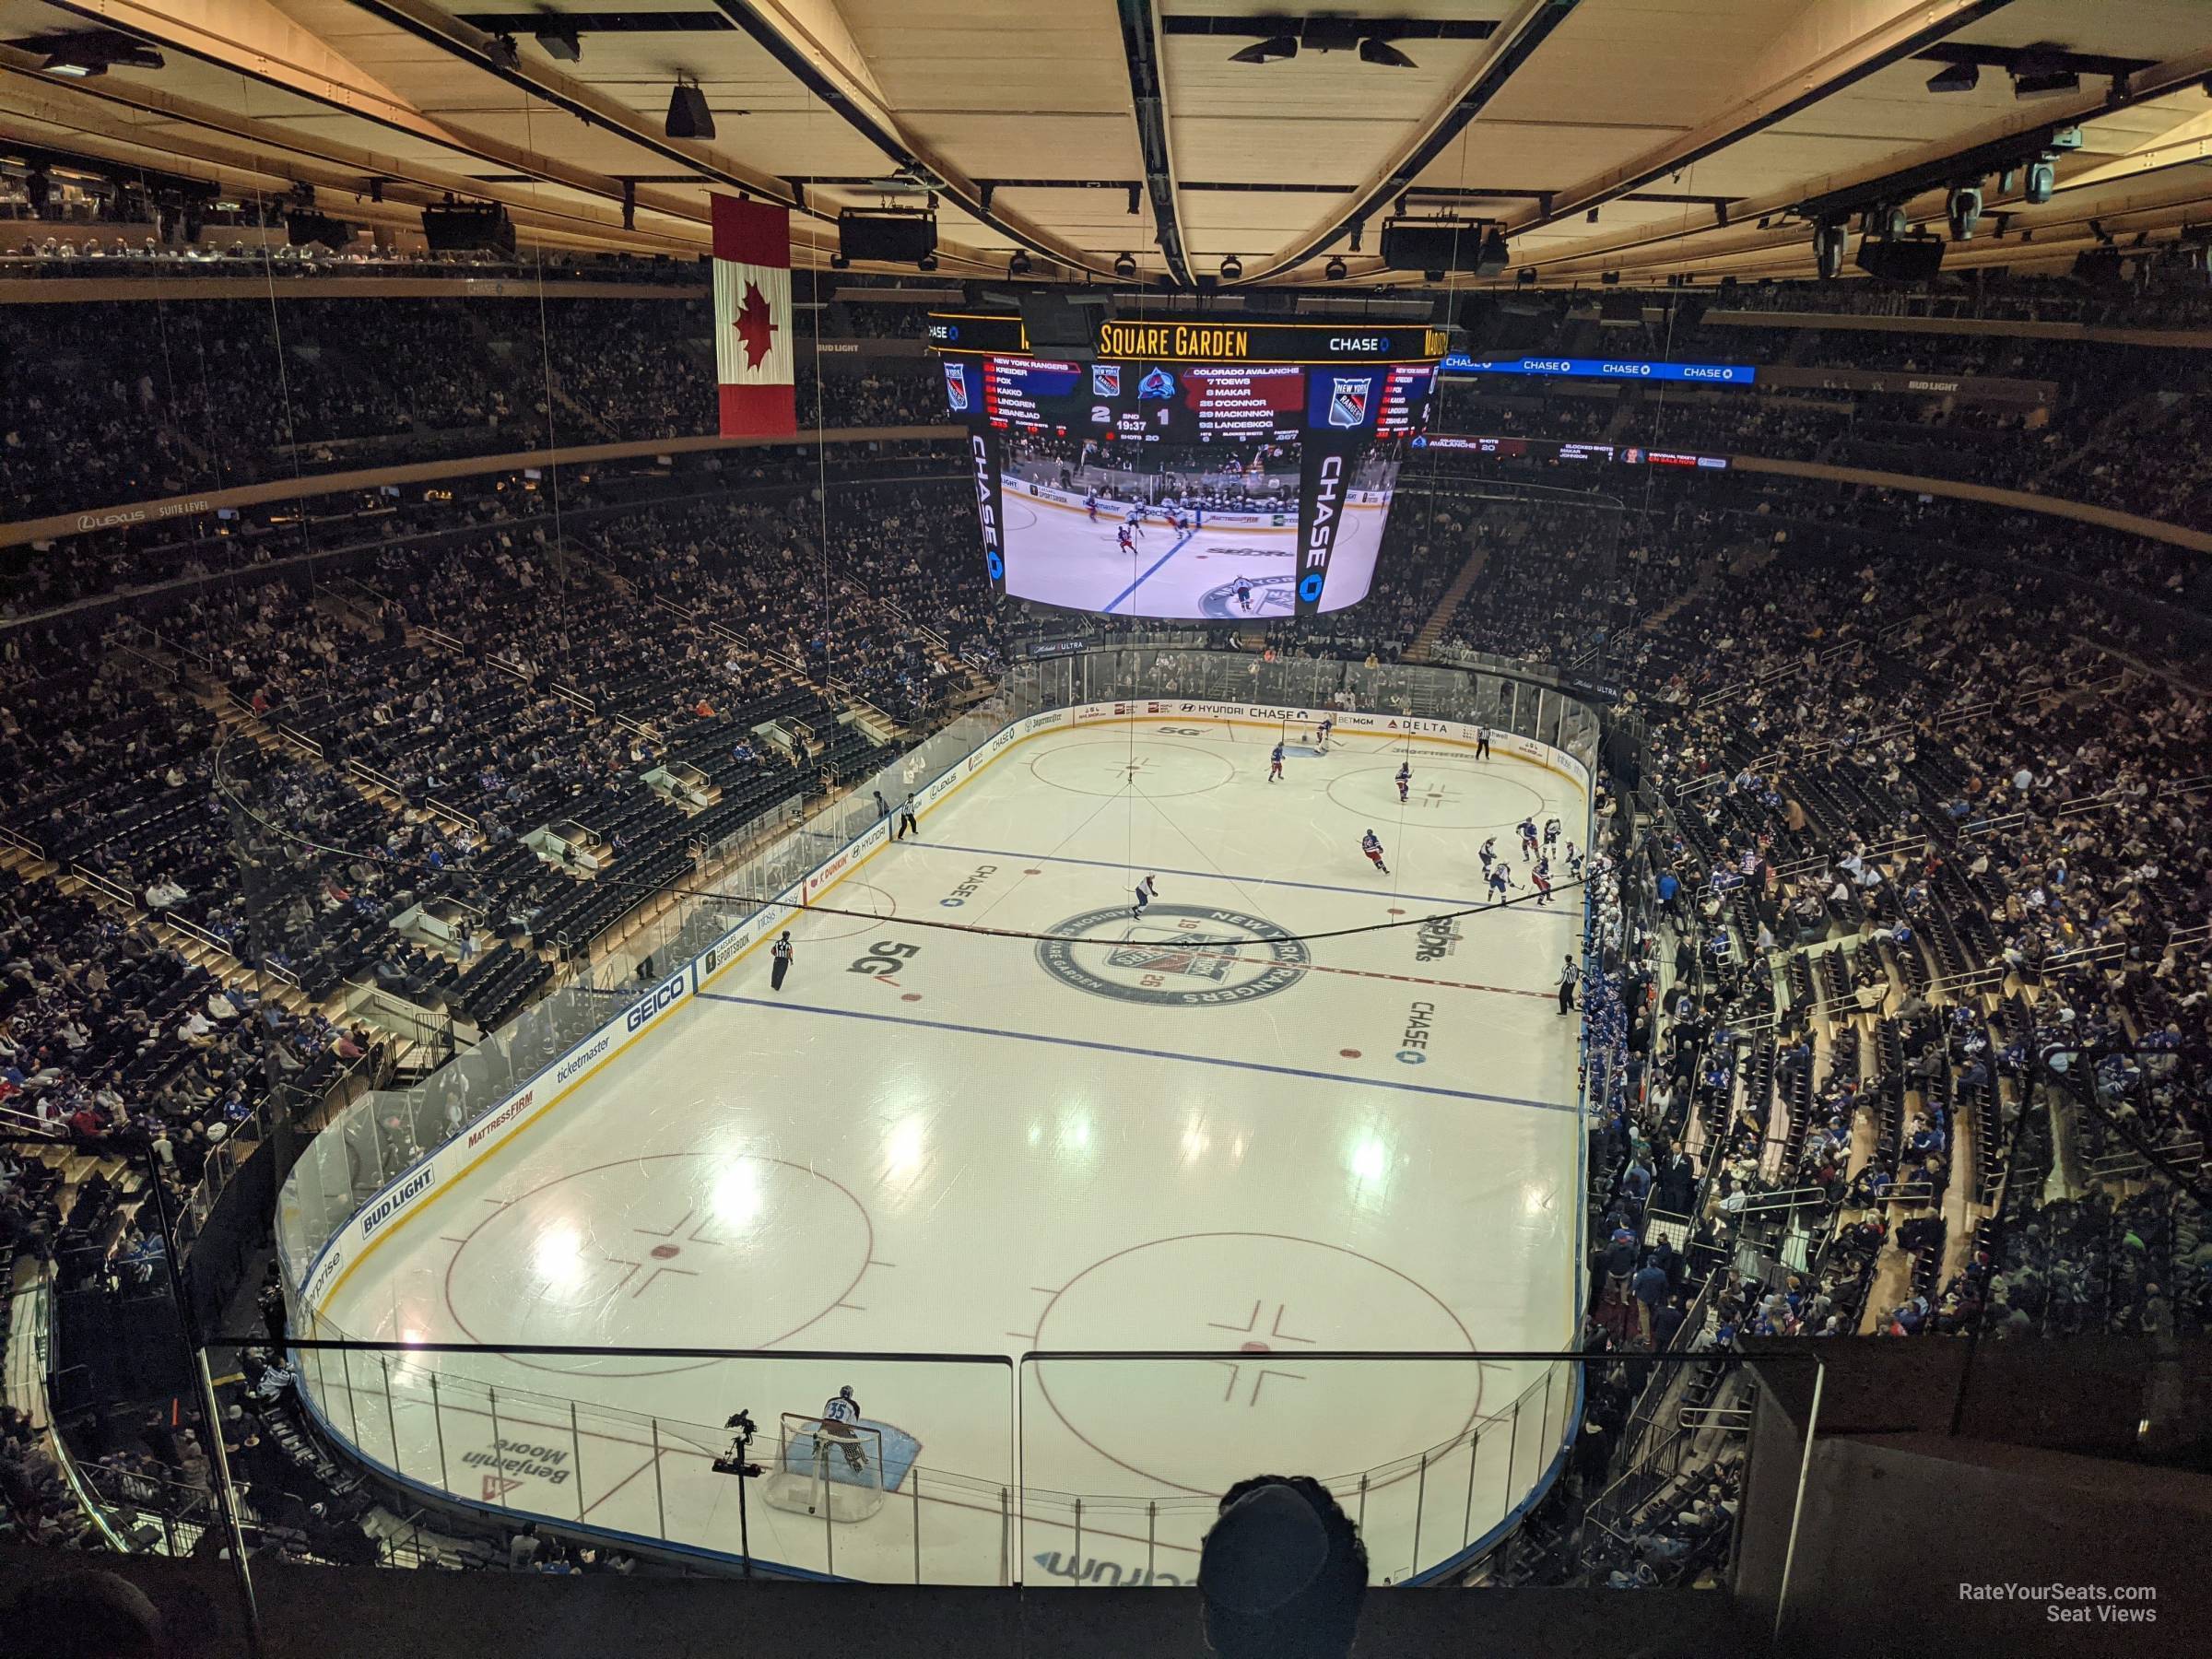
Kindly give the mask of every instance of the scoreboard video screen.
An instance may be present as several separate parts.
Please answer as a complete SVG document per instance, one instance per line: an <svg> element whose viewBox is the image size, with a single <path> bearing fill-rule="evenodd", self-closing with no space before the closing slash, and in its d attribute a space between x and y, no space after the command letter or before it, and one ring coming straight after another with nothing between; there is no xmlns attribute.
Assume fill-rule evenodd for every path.
<svg viewBox="0 0 2212 1659"><path fill-rule="evenodd" d="M995 587L1006 595L1069 609L1168 619L1261 620L1343 610L1369 595L1399 466L1410 441L1427 429L1440 338L1429 330L1360 335L1297 325L1183 326L1101 324L1100 344L1153 346L1159 355L1069 359L983 347L1018 344L1018 318L933 319L949 412L968 426L987 563ZM1277 360L1316 351L1346 356L1346 361Z"/></svg>

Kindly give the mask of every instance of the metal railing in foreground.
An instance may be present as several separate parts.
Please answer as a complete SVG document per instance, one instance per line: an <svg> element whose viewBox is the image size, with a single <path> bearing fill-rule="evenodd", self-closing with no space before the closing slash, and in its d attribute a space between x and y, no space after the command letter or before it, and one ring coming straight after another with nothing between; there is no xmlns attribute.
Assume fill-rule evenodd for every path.
<svg viewBox="0 0 2212 1659"><path fill-rule="evenodd" d="M291 1356L302 1398L328 1432L413 1502L465 1512L453 1524L515 1528L531 1520L584 1538L702 1564L891 1583L1119 1585L1189 1583L1221 1491L1256 1473L1312 1473L1360 1527L1378 1583L1443 1583L1512 1530L1563 1475L1585 1408L1590 1367L1712 1368L1717 1357L1438 1353L1041 1353L982 1356L385 1344L348 1341L319 1321ZM867 1435L865 1467L811 1431L782 1432L786 1410L811 1411L839 1376L854 1382ZM759 1429L739 1455L728 1420L743 1410Z"/></svg>

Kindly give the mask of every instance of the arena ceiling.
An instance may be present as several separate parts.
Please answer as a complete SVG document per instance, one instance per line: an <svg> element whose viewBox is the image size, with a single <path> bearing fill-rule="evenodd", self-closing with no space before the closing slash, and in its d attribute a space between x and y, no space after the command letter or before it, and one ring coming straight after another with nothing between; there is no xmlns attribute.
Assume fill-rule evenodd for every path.
<svg viewBox="0 0 2212 1659"><path fill-rule="evenodd" d="M356 223L406 228L444 195L503 202L525 244L585 252L700 253L711 186L794 204L799 264L827 263L840 207L935 203L947 275L1000 275L1019 251L1041 276L1112 278L1119 256L1185 288L1241 265L1236 283L1318 282L1338 256L1350 284L1419 280L1381 266L1381 228L1394 214L1492 221L1508 235L1510 270L1547 282L1812 274L1812 220L1892 210L1944 234L1949 186L1983 179L1983 220L1945 265L2062 266L2088 247L2168 240L2212 218L2212 7L2203 0L1391 0L1310 15L1231 0L660 0L612 9L467 0L0 0L0 147L10 142L251 196L314 185L319 211ZM2058 150L2051 199L2032 205L2006 168L2072 126L2080 147ZM712 140L667 136L670 94L679 77L696 81L714 118Z"/></svg>

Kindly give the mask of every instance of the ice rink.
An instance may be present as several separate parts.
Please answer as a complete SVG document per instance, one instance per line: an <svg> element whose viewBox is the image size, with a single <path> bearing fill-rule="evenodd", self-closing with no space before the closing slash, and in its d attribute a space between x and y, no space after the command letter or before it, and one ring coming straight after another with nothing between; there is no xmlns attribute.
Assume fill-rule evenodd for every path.
<svg viewBox="0 0 2212 1659"><path fill-rule="evenodd" d="M1572 1346L1579 1165L1575 1021L1557 1014L1557 971L1579 942L1581 898L1341 937L1299 936L1419 918L1476 903L1484 837L1520 865L1512 825L1557 815L1579 842L1587 803L1562 771L1431 741L1341 735L1325 756L1293 739L1283 781L1266 782L1271 725L1147 719L1055 729L1013 745L793 921L794 966L778 993L765 948L741 956L592 1082L403 1218L337 1281L324 1333L396 1342L781 1349L792 1359L444 1355L322 1357L310 1384L335 1427L372 1457L471 1499L732 1552L738 1547L737 1482L711 1471L725 1416L747 1406L766 1430L851 1383L890 1462L880 1513L842 1524L749 1500L750 1547L767 1561L853 1576L937 1582L1189 1582L1218 1492L1262 1470L1323 1475L1361 1517L1378 1579L1441 1560L1500 1520L1539 1479L1571 1410L1571 1384L1536 1361L1315 1358L1337 1350L1462 1356ZM1006 1357L962 1364L833 1357L873 1352ZM1149 873L1159 898L1133 922L1130 887ZM1371 826L1392 873L1372 870L1358 845ZM1403 759L1415 774L1403 806L1392 778ZM1110 1356L1018 1363L1035 1350ZM1113 1359L1152 1349L1206 1358Z"/></svg>
<svg viewBox="0 0 2212 1659"><path fill-rule="evenodd" d="M1233 620L1244 617L1285 620L1292 614L1298 539L1294 500L1285 525L1206 526L1178 535L1157 513L1147 512L1133 557L1119 550L1117 533L1125 513L1102 501L1095 523L1078 507L1007 491L1004 500L1007 594L1056 606L1128 616ZM1357 502L1347 508L1333 556L1322 607L1332 612L1363 601L1371 586L1387 507ZM1237 602L1234 589L1240 575L1252 584L1250 609Z"/></svg>

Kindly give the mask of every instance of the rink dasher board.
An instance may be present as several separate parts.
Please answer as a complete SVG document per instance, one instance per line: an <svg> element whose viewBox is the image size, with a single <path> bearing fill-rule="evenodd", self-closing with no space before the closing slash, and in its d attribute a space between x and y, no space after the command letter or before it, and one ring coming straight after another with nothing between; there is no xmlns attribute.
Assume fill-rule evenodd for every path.
<svg viewBox="0 0 2212 1659"><path fill-rule="evenodd" d="M380 1189L324 1242L304 1278L304 1301L319 1316L353 1272L442 1190L452 1186L592 1080L710 983L769 940L785 912L808 906L859 869L889 841L894 818L880 818L693 959L552 1061L465 1131L435 1148ZM1331 722L1335 735L1354 734L1477 749L1477 724L1447 720L1297 707L1169 699L1130 699L1041 712L1010 721L912 794L918 818L1019 743L1048 731L1167 719L1277 729ZM1591 798L1590 774L1578 758L1532 738L1493 730L1490 753L1554 771Z"/></svg>

